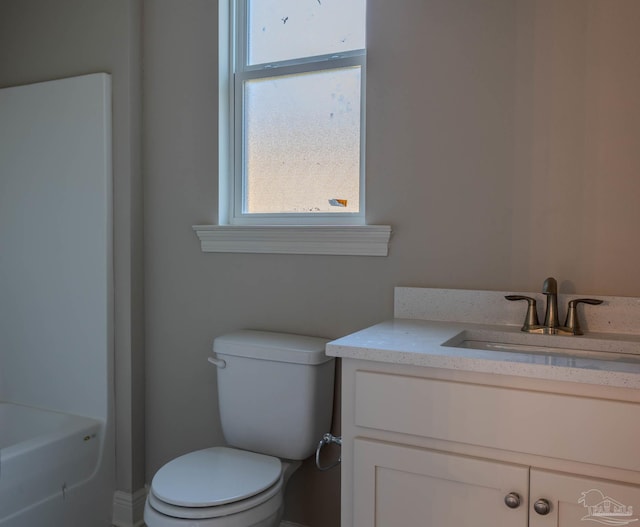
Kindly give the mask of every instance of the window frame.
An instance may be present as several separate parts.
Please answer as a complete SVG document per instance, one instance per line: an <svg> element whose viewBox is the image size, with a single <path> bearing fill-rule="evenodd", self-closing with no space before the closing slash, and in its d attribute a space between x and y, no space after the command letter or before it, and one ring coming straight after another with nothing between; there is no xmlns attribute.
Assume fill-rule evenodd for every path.
<svg viewBox="0 0 640 527"><path fill-rule="evenodd" d="M230 88L233 78L231 19L233 12L233 0L221 0L218 4L218 194L218 224L194 224L192 228L200 243L200 250L204 253L258 253L267 254L381 257L388 256L390 238L392 234L392 226L366 224L364 206L361 210L363 224L351 225L340 223L329 225L306 225L298 224L280 225L269 223L254 225L234 225L230 224L232 191L230 187L233 179L234 157L231 138L234 132L233 113L233 92ZM363 76L361 105L365 108L365 84ZM361 169L364 176L364 143L361 147ZM360 196L364 199L365 191L363 177ZM361 131L365 130L363 119Z"/></svg>
<svg viewBox="0 0 640 527"><path fill-rule="evenodd" d="M365 199L366 63L366 49L247 66L247 16L246 12L247 0L222 0L221 7L220 35L221 49L227 41L227 49L221 51L220 87L227 95L220 95L220 180L219 189L220 195L219 224L244 226L277 225L365 225ZM344 69L357 66L360 70L360 117L359 212L289 213L247 213L243 212L245 179L244 166L244 83L256 79L283 77L287 75ZM227 72L221 71L226 66Z"/></svg>

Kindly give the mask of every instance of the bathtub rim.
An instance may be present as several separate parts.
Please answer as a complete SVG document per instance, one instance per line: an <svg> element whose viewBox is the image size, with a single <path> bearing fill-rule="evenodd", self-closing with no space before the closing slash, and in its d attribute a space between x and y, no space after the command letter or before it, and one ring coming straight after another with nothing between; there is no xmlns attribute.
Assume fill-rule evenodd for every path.
<svg viewBox="0 0 640 527"><path fill-rule="evenodd" d="M93 429L97 426L96 433L100 443L99 447L98 466L100 465L103 455L106 431L106 423L104 420L43 408L36 407L11 401L0 400L0 406L5 404L20 408L25 409L29 412L34 412L47 414L48 416L55 415L68 421L64 428L58 430L41 433L27 439L16 442L5 446L0 444L0 471L2 462L7 462L15 457L54 441L57 441L86 429Z"/></svg>

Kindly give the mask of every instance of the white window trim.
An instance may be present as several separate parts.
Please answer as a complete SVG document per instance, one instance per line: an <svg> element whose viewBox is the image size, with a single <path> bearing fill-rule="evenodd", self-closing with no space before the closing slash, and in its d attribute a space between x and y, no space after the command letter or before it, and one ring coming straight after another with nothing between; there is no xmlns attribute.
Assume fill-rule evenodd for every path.
<svg viewBox="0 0 640 527"><path fill-rule="evenodd" d="M361 211L357 213L331 218L332 214L318 215L314 222L322 221L325 225L308 224L308 215L269 215L269 224L264 223L248 225L231 224L234 194L234 178L226 176L233 173L235 159L230 147L230 140L234 130L233 91L230 87L233 80L233 63L229 51L233 45L229 21L232 14L232 0L221 0L219 4L219 112L219 225L194 225L193 229L199 238L202 252L298 254L375 256L387 256L392 227L385 225L364 225L364 197L365 191L364 176L361 181ZM362 103L364 108L365 101L364 96L365 73L363 68L363 84ZM361 164L364 168L364 148L362 148ZM365 126L364 111L361 127ZM292 220L299 224L291 225Z"/></svg>
<svg viewBox="0 0 640 527"><path fill-rule="evenodd" d="M260 226L216 225L197 225L192 227L200 240L202 252L262 253L283 254L332 255L357 256L387 256L392 227L381 225L334 226Z"/></svg>

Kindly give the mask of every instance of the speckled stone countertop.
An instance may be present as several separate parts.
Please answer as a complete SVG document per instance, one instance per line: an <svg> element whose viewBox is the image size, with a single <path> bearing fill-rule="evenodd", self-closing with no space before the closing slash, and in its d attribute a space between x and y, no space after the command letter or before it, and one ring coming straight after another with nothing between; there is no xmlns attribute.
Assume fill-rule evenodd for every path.
<svg viewBox="0 0 640 527"><path fill-rule="evenodd" d="M635 325L640 323L640 302L636 299L620 297L597 297L606 299L598 316L593 317L593 308L581 314L583 320L590 318L592 330L581 336L535 335L521 332L519 327L527 304L503 300L508 292L466 291L434 289L396 288L395 311L396 318L333 341L327 345L327 354L331 356L390 363L509 375L640 389L640 336ZM505 343L504 349L473 349L465 346L474 342ZM616 315L623 314L612 319L606 311L608 305ZM493 324L485 323L492 319L491 306L495 306ZM523 304L517 310L513 310L513 304ZM575 295L561 300L573 299Z"/></svg>

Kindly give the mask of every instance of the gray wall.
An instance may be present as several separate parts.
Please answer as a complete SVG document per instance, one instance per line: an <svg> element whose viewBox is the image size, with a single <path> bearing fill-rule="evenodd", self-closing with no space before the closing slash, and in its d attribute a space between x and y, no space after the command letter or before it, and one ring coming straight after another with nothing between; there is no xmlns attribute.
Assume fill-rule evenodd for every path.
<svg viewBox="0 0 640 527"><path fill-rule="evenodd" d="M190 225L217 222L217 34L217 4L208 0L148 0L145 4L144 65L145 262L147 361L147 477L174 455L223 441L216 411L215 372L205 364L213 337L238 328L258 328L337 337L392 316L392 290L395 285L539 291L545 276L556 275L563 290L597 294L640 296L640 282L634 274L640 263L640 249L635 242L640 213L636 204L640 191L640 106L634 94L640 92L638 20L640 5L636 0L400 0L369 0L369 58L367 102L367 221L394 226L390 255L386 258L274 255L202 254ZM317 474L308 464L291 480L286 518L315 527L338 524L337 473Z"/></svg>
<svg viewBox="0 0 640 527"><path fill-rule="evenodd" d="M129 492L139 489L144 485L144 355L142 268L142 185L140 165L140 90L141 84L140 49L141 3L137 0L0 0L0 86L4 87L97 72L106 72L112 74L114 218L115 339L117 484L118 489Z"/></svg>

